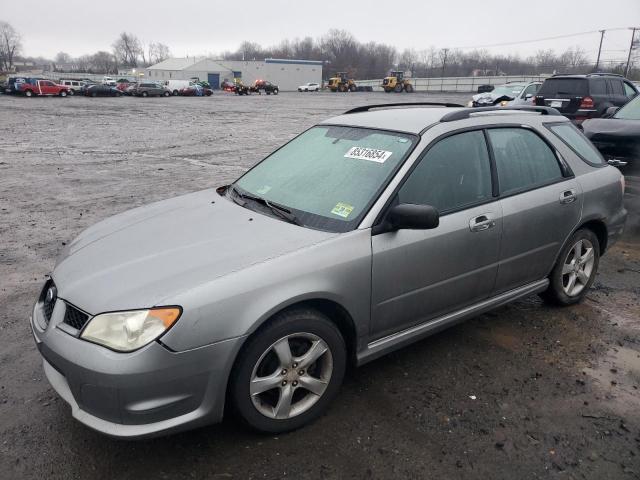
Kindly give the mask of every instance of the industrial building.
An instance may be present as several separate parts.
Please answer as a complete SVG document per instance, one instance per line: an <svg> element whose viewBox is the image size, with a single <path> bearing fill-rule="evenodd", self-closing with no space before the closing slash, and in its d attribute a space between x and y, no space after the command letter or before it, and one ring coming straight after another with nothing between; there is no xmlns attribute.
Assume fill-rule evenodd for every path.
<svg viewBox="0 0 640 480"><path fill-rule="evenodd" d="M275 59L269 58L262 61L237 61L215 60L204 57L188 57L186 58L172 58L146 68L145 75L148 80L161 82L172 79L188 80L194 78L209 82L213 88L219 88L223 80L232 81L236 78L240 78L247 85L258 79L266 80L278 85L281 91L294 91L300 85L310 82L321 83L323 61L283 59Z"/></svg>

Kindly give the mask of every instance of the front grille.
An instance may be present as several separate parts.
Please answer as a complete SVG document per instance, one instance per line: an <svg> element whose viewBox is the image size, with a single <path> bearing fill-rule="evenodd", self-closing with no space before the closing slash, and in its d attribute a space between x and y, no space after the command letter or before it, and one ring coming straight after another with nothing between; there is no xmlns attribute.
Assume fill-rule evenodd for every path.
<svg viewBox="0 0 640 480"><path fill-rule="evenodd" d="M78 330L80 330L84 327L90 317L70 304L66 304L66 309L63 322Z"/></svg>

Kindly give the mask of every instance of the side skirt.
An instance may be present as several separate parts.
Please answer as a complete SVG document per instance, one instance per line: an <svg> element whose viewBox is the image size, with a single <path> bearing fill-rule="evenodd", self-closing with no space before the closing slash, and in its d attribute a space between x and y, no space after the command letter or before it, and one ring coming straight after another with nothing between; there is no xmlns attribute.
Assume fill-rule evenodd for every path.
<svg viewBox="0 0 640 480"><path fill-rule="evenodd" d="M456 324L526 296L544 291L549 286L549 280L545 279L528 284L482 301L476 304L431 320L376 340L368 344L366 349L357 354L357 364L362 365L377 358L435 333Z"/></svg>

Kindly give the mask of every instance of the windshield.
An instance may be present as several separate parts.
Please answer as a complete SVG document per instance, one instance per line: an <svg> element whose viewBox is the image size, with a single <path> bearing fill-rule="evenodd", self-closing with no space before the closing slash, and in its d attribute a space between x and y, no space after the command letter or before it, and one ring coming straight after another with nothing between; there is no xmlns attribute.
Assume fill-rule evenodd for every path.
<svg viewBox="0 0 640 480"><path fill-rule="evenodd" d="M369 129L339 126L317 126L305 132L272 154L248 172L234 184L237 190L275 203L290 210L301 224L318 229L339 232L353 230L394 173L413 148L416 139L412 135ZM251 203L246 205L253 208Z"/></svg>
<svg viewBox="0 0 640 480"><path fill-rule="evenodd" d="M515 97L521 92L525 85L516 84L518 85L504 85L496 87L491 93L491 95L500 96L504 96Z"/></svg>
<svg viewBox="0 0 640 480"><path fill-rule="evenodd" d="M618 111L613 117L617 119L634 120L640 120L640 96L637 96Z"/></svg>

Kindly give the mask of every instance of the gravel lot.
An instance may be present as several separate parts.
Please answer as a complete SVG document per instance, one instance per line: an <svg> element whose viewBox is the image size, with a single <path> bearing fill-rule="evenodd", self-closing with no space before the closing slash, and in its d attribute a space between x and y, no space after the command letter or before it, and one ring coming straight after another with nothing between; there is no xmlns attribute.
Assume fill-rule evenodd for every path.
<svg viewBox="0 0 640 480"><path fill-rule="evenodd" d="M165 438L135 442L116 441L90 431L72 419L69 408L48 385L28 325L29 311L59 250L84 228L110 215L160 199L227 183L290 137L322 119L367 102L380 103L393 100L466 101L460 96L310 93L239 97L220 93L208 98L38 98L0 97L0 310L4 313L0 321L0 477L9 479L274 478L447 478L525 479L536 478L640 479L640 164L626 167L630 224L624 239L603 258L595 287L583 304L564 309L550 308L534 296L470 321L351 372L330 412L308 428L275 438L245 431L228 418L223 424Z"/></svg>

